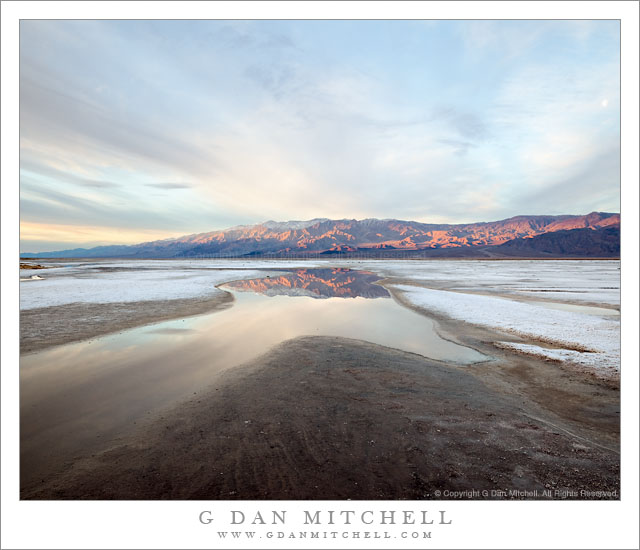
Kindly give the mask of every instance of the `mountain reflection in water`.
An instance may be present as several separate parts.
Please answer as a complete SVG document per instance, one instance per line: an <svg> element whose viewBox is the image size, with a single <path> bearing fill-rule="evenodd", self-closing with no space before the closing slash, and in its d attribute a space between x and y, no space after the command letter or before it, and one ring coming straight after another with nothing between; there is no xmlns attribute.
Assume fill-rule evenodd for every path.
<svg viewBox="0 0 640 550"><path fill-rule="evenodd" d="M379 277L372 273L345 269L294 270L281 276L223 284L236 294L232 307L216 312L139 327L90 340L55 347L20 357L20 397L21 479L23 484L32 484L56 471L62 471L75 457L94 453L136 429L145 418L195 395L213 383L223 371L255 360L276 346L298 337L325 336L364 341L434 359L467 365L488 359L482 353L439 337L432 319L402 306L390 299L366 299L389 296L384 288L372 283ZM279 294L300 295L297 300ZM351 297L346 301L335 297Z"/></svg>
<svg viewBox="0 0 640 550"><path fill-rule="evenodd" d="M364 271L357 271L346 268L332 268L330 269L299 269L285 275L256 279L233 281L222 286L234 289L234 290L252 292L269 296L285 295L294 296L307 296L315 298L353 298L357 297L372 298L390 298L388 291L381 286L373 283L381 278L372 272Z"/></svg>

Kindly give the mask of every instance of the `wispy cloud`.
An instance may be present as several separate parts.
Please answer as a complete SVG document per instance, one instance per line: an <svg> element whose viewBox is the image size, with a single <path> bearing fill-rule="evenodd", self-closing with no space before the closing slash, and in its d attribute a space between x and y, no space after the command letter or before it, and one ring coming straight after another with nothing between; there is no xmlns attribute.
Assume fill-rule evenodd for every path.
<svg viewBox="0 0 640 550"><path fill-rule="evenodd" d="M27 222L21 222L20 227L20 238L26 244L33 242L43 242L52 241L67 246L71 243L90 243L94 246L113 244L134 244L142 242L167 238L167 233L163 230L120 230L109 226L69 224L42 224ZM35 249L30 252L37 252Z"/></svg>
<svg viewBox="0 0 640 550"><path fill-rule="evenodd" d="M83 180L76 180L75 184L76 183L83 186L99 189L111 189L115 188L120 187L120 184L112 182L106 181L85 179Z"/></svg>
<svg viewBox="0 0 640 550"><path fill-rule="evenodd" d="M155 187L155 188L171 190L176 189L191 189L193 186L189 184L185 183L159 182L161 183L145 183L144 185L148 187Z"/></svg>
<svg viewBox="0 0 640 550"><path fill-rule="evenodd" d="M528 21L437 21L425 26L401 21L119 21L23 21L21 29L21 142L22 216L30 223L58 223L154 230L164 223L167 233L203 231L267 219L295 219L319 217L390 217L452 222L497 219L544 208L567 212L616 209L619 192L618 168L614 160L619 149L619 29L614 22Z"/></svg>

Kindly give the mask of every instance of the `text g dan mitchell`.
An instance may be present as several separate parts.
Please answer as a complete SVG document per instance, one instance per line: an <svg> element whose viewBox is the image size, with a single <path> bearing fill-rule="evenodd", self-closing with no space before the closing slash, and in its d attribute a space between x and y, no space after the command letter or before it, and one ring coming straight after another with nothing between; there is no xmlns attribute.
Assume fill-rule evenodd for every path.
<svg viewBox="0 0 640 550"><path fill-rule="evenodd" d="M295 523L301 522L305 525L361 525L365 526L380 525L451 525L452 521L444 510L435 511L419 510L388 511L380 510L376 511L370 510L361 511L349 510L317 510L313 511L304 510L296 512ZM286 510L278 511L273 510L267 511L244 512L239 510L230 510L220 518L211 510L205 510L199 513L199 522L208 525L213 524L219 520L228 525L286 525L288 518Z"/></svg>

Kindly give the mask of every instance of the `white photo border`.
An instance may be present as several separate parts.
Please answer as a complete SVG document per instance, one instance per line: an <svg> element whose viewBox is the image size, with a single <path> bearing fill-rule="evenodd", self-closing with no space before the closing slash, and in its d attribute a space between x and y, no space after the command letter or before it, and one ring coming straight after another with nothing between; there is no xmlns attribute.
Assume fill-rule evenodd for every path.
<svg viewBox="0 0 640 550"><path fill-rule="evenodd" d="M637 548L638 486L638 121L638 2L538 2L156 2L15 2L2 2L2 413L2 548L384 548ZM576 502L326 501L164 502L150 501L36 502L19 500L18 463L19 449L18 428L18 283L17 270L19 223L19 19L457 19L462 15L467 19L617 19L621 21L622 176L621 180L622 254L622 499L614 502ZM392 511L428 511L435 519L434 525L388 526L379 522L359 531L393 532L400 538L300 539L268 537L267 532L310 530L302 522L304 511ZM248 524L257 511L270 521L272 512L286 511L286 529L274 524L256 528L262 539L219 539L218 530L255 530L249 525L230 525L233 510L244 512ZM401 539L402 532L431 532L431 539ZM210 511L214 521L208 525L199 521L200 513ZM441 509L452 524L438 525ZM335 532L359 530L352 526L335 526Z"/></svg>

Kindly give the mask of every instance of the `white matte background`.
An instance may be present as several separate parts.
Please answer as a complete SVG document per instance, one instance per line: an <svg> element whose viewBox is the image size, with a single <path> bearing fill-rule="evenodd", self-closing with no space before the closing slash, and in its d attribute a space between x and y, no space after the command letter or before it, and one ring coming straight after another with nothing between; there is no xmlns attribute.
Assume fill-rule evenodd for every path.
<svg viewBox="0 0 640 550"><path fill-rule="evenodd" d="M638 149L638 2L574 2L152 2L2 2L2 16L2 448L2 548L406 548L638 548ZM19 60L18 23L20 18L164 18L260 19L311 18L446 19L463 17L470 19L621 19L622 65L622 338L622 500L618 502L326 502L101 502L20 502L18 476L19 440L18 378L19 360L18 345L19 119ZM272 510L287 510L291 520L303 510L445 510L453 523L447 526L408 526L407 530L431 530L432 540L382 541L345 539L310 541L279 539L219 540L215 532L226 529L230 510L244 510L248 518L258 510L265 516ZM216 520L209 526L197 522L201 510L212 510ZM305 527L288 521L286 527L276 526L274 530L294 531ZM368 530L384 531L386 527L373 524Z"/></svg>

